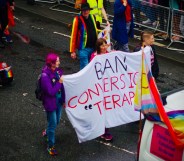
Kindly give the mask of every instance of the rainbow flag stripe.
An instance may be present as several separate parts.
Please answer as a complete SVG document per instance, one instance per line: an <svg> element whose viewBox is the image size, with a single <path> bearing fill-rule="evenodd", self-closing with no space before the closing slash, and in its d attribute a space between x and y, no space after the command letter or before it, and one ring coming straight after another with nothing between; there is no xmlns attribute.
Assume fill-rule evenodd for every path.
<svg viewBox="0 0 184 161"><path fill-rule="evenodd" d="M8 78L12 78L13 77L13 73L12 70L7 71L5 73L5 77Z"/></svg>
<svg viewBox="0 0 184 161"><path fill-rule="evenodd" d="M76 16L73 21L71 37L70 42L70 52L75 52L77 48L78 49L80 50L85 48L87 41L87 30L86 23L85 23L83 18L82 18L80 14L79 16ZM89 15L95 27L96 33L98 36L97 30L96 23L94 18L93 15ZM79 25L81 25L80 28L79 30Z"/></svg>

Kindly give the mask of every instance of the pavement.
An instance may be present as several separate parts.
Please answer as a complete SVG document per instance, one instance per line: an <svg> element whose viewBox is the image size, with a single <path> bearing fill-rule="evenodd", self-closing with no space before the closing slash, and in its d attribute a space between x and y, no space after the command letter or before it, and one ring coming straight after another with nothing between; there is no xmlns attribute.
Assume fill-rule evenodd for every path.
<svg viewBox="0 0 184 161"><path fill-rule="evenodd" d="M49 19L66 26L67 27L71 27L72 21L74 16L80 12L74 8L72 3L69 6L68 2L63 2L59 4L57 2L49 1L46 3L48 1L40 2L36 1L34 5L28 5L26 0L16 0L16 9L17 11L20 10L32 13L33 14ZM156 39L156 42L155 42L157 54L162 57L176 62L182 64L184 64L184 47L183 43L173 42L172 45L172 49L170 46L170 49L167 49L167 47L171 42L170 40ZM130 49L132 46L132 48L136 46L137 43L138 45L139 40L135 38L129 41ZM68 37L71 35L63 35ZM139 35L136 35L136 37L139 37ZM177 50L177 49L182 49L178 51Z"/></svg>

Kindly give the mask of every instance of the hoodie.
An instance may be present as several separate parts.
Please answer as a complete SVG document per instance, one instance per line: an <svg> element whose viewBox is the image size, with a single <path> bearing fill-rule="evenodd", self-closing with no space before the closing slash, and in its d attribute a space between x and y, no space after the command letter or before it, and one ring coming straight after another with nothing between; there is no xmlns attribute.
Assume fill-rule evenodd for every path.
<svg viewBox="0 0 184 161"><path fill-rule="evenodd" d="M65 95L64 88L63 84L59 83L59 78L63 75L63 71L61 69L57 68L53 71L47 66L46 66L42 69L41 84L41 88L43 92L43 98L42 102L45 109L47 111L51 112L57 109L58 100L61 106L65 101ZM60 95L60 97L57 96Z"/></svg>

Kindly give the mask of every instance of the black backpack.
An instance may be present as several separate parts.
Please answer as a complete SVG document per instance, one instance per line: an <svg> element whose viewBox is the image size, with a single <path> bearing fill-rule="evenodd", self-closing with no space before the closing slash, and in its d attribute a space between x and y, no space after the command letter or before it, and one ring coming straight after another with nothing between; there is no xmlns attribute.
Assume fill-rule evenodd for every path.
<svg viewBox="0 0 184 161"><path fill-rule="evenodd" d="M43 73L39 74L39 75L36 82L36 86L35 93L36 99L39 99L37 100L42 101L43 96L43 92L41 88L41 77L44 75L46 75L46 73Z"/></svg>

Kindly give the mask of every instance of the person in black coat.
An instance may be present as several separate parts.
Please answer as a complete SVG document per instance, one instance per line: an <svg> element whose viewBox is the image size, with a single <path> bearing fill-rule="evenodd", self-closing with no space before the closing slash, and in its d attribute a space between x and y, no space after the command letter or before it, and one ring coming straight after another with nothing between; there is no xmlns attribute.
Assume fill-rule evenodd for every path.
<svg viewBox="0 0 184 161"><path fill-rule="evenodd" d="M4 45L2 39L3 34L5 29L8 24L8 4L9 2L10 6L13 6L12 1L13 0L0 0L0 48L4 48Z"/></svg>
<svg viewBox="0 0 184 161"><path fill-rule="evenodd" d="M150 46L151 48L151 71L154 78L157 79L159 75L159 68L158 64L157 57L155 49L153 45L154 41L154 36L152 32L150 31L143 31L141 34L141 43L137 46L135 47L134 52L139 51L140 51L142 47L145 48L143 47Z"/></svg>

